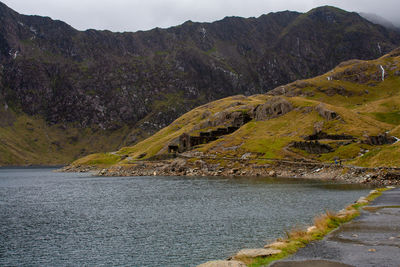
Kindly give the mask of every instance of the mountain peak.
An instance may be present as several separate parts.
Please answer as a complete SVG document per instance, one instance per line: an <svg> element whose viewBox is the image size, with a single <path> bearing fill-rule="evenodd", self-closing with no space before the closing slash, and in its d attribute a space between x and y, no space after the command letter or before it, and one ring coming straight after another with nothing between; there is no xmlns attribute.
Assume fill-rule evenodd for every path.
<svg viewBox="0 0 400 267"><path fill-rule="evenodd" d="M339 8L331 6L322 6L313 9L306 13L305 12L305 16L314 20L321 21L329 23L337 23L342 21L342 20L347 18L353 14L357 14L356 13L348 12Z"/></svg>
<svg viewBox="0 0 400 267"><path fill-rule="evenodd" d="M129 145L162 128L190 109L214 100L237 94L249 95L264 93L280 85L321 74L331 69L340 62L354 58L369 59L381 56L400 44L400 34L370 23L359 16L333 7L321 7L304 14L289 11L273 13L250 19L231 17L212 23L187 22L180 26L133 33L117 33L96 30L78 31L62 22L43 17L14 14L6 6L1 5L8 10L0 13L0 93L4 98L9 110L42 118L50 125L59 125L64 128L71 124L86 129L107 129L113 132L124 129L126 136L118 144Z"/></svg>

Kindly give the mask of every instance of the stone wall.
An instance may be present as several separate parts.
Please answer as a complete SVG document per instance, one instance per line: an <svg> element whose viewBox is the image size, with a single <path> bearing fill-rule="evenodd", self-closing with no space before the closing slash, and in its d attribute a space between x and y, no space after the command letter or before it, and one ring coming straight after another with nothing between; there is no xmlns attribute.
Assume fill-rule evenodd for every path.
<svg viewBox="0 0 400 267"><path fill-rule="evenodd" d="M356 139L356 138L350 135L342 134L334 135L328 134L324 132L320 131L306 137L304 139L308 141L325 139L334 140L352 140Z"/></svg>
<svg viewBox="0 0 400 267"><path fill-rule="evenodd" d="M379 134L381 135L373 136L368 136L364 143L371 145L381 145L392 144L396 142L396 138L392 137L393 136L389 136L386 134Z"/></svg>
<svg viewBox="0 0 400 267"><path fill-rule="evenodd" d="M292 147L303 150L311 154L319 154L328 153L334 150L327 144L322 144L317 141L300 141L298 142L294 142Z"/></svg>

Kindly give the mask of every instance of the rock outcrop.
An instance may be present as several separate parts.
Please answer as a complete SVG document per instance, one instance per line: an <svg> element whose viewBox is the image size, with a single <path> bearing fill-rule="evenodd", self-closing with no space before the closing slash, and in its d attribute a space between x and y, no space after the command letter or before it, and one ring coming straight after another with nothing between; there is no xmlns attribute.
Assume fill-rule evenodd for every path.
<svg viewBox="0 0 400 267"><path fill-rule="evenodd" d="M259 121L266 120L278 117L283 115L293 110L293 107L291 103L282 97L274 97L270 99L265 103L265 104L257 106L253 111L255 120Z"/></svg>
<svg viewBox="0 0 400 267"><path fill-rule="evenodd" d="M327 109L324 104L320 104L315 107L315 108L317 112L318 112L320 116L327 120L331 120L338 119L340 118L338 114L334 111Z"/></svg>
<svg viewBox="0 0 400 267"><path fill-rule="evenodd" d="M365 20L357 14L326 6L314 9L304 14L288 11L268 14L255 18L228 17L213 23L196 23L189 21L176 27L133 33L116 33L95 30L77 31L65 23L44 17L20 15L0 2L0 93L14 111L21 110L30 115L40 115L50 124L74 123L83 128L89 127L113 130L128 125L138 129L146 135L153 133L169 124L180 115L201 104L230 95L263 93L283 84L324 73L342 61L350 58L369 59L378 57L400 45L400 34ZM142 135L136 134L131 140L139 140ZM378 39L380 49L375 48Z"/></svg>

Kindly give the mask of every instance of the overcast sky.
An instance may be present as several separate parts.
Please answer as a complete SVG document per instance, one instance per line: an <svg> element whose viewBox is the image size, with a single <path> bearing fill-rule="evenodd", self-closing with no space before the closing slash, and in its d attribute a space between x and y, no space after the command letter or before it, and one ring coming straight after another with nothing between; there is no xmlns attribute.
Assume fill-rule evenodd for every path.
<svg viewBox="0 0 400 267"><path fill-rule="evenodd" d="M188 20L200 22L210 22L221 19L226 16L256 17L271 12L286 10L305 12L315 7L325 5L333 5L351 11L374 13L387 19L400 26L400 0L272 0L0 0L16 11L23 14L47 16L61 20L80 30L93 29L117 31L129 31L146 30L157 27L163 28L178 25Z"/></svg>

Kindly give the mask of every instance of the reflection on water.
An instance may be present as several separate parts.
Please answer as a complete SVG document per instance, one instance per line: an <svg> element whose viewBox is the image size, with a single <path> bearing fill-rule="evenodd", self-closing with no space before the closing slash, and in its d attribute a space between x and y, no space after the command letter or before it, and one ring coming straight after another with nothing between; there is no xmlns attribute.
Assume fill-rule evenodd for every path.
<svg viewBox="0 0 400 267"><path fill-rule="evenodd" d="M92 177L88 174L54 173L49 169L0 169L0 266L17 265L64 266L90 265L135 266L193 266L208 260L225 258L242 248L261 247L267 241L283 235L283 231L295 225L310 223L315 215L328 209L339 210L368 192L369 188L356 185L340 185L312 180L261 178L171 177L136 177L114 178Z"/></svg>

